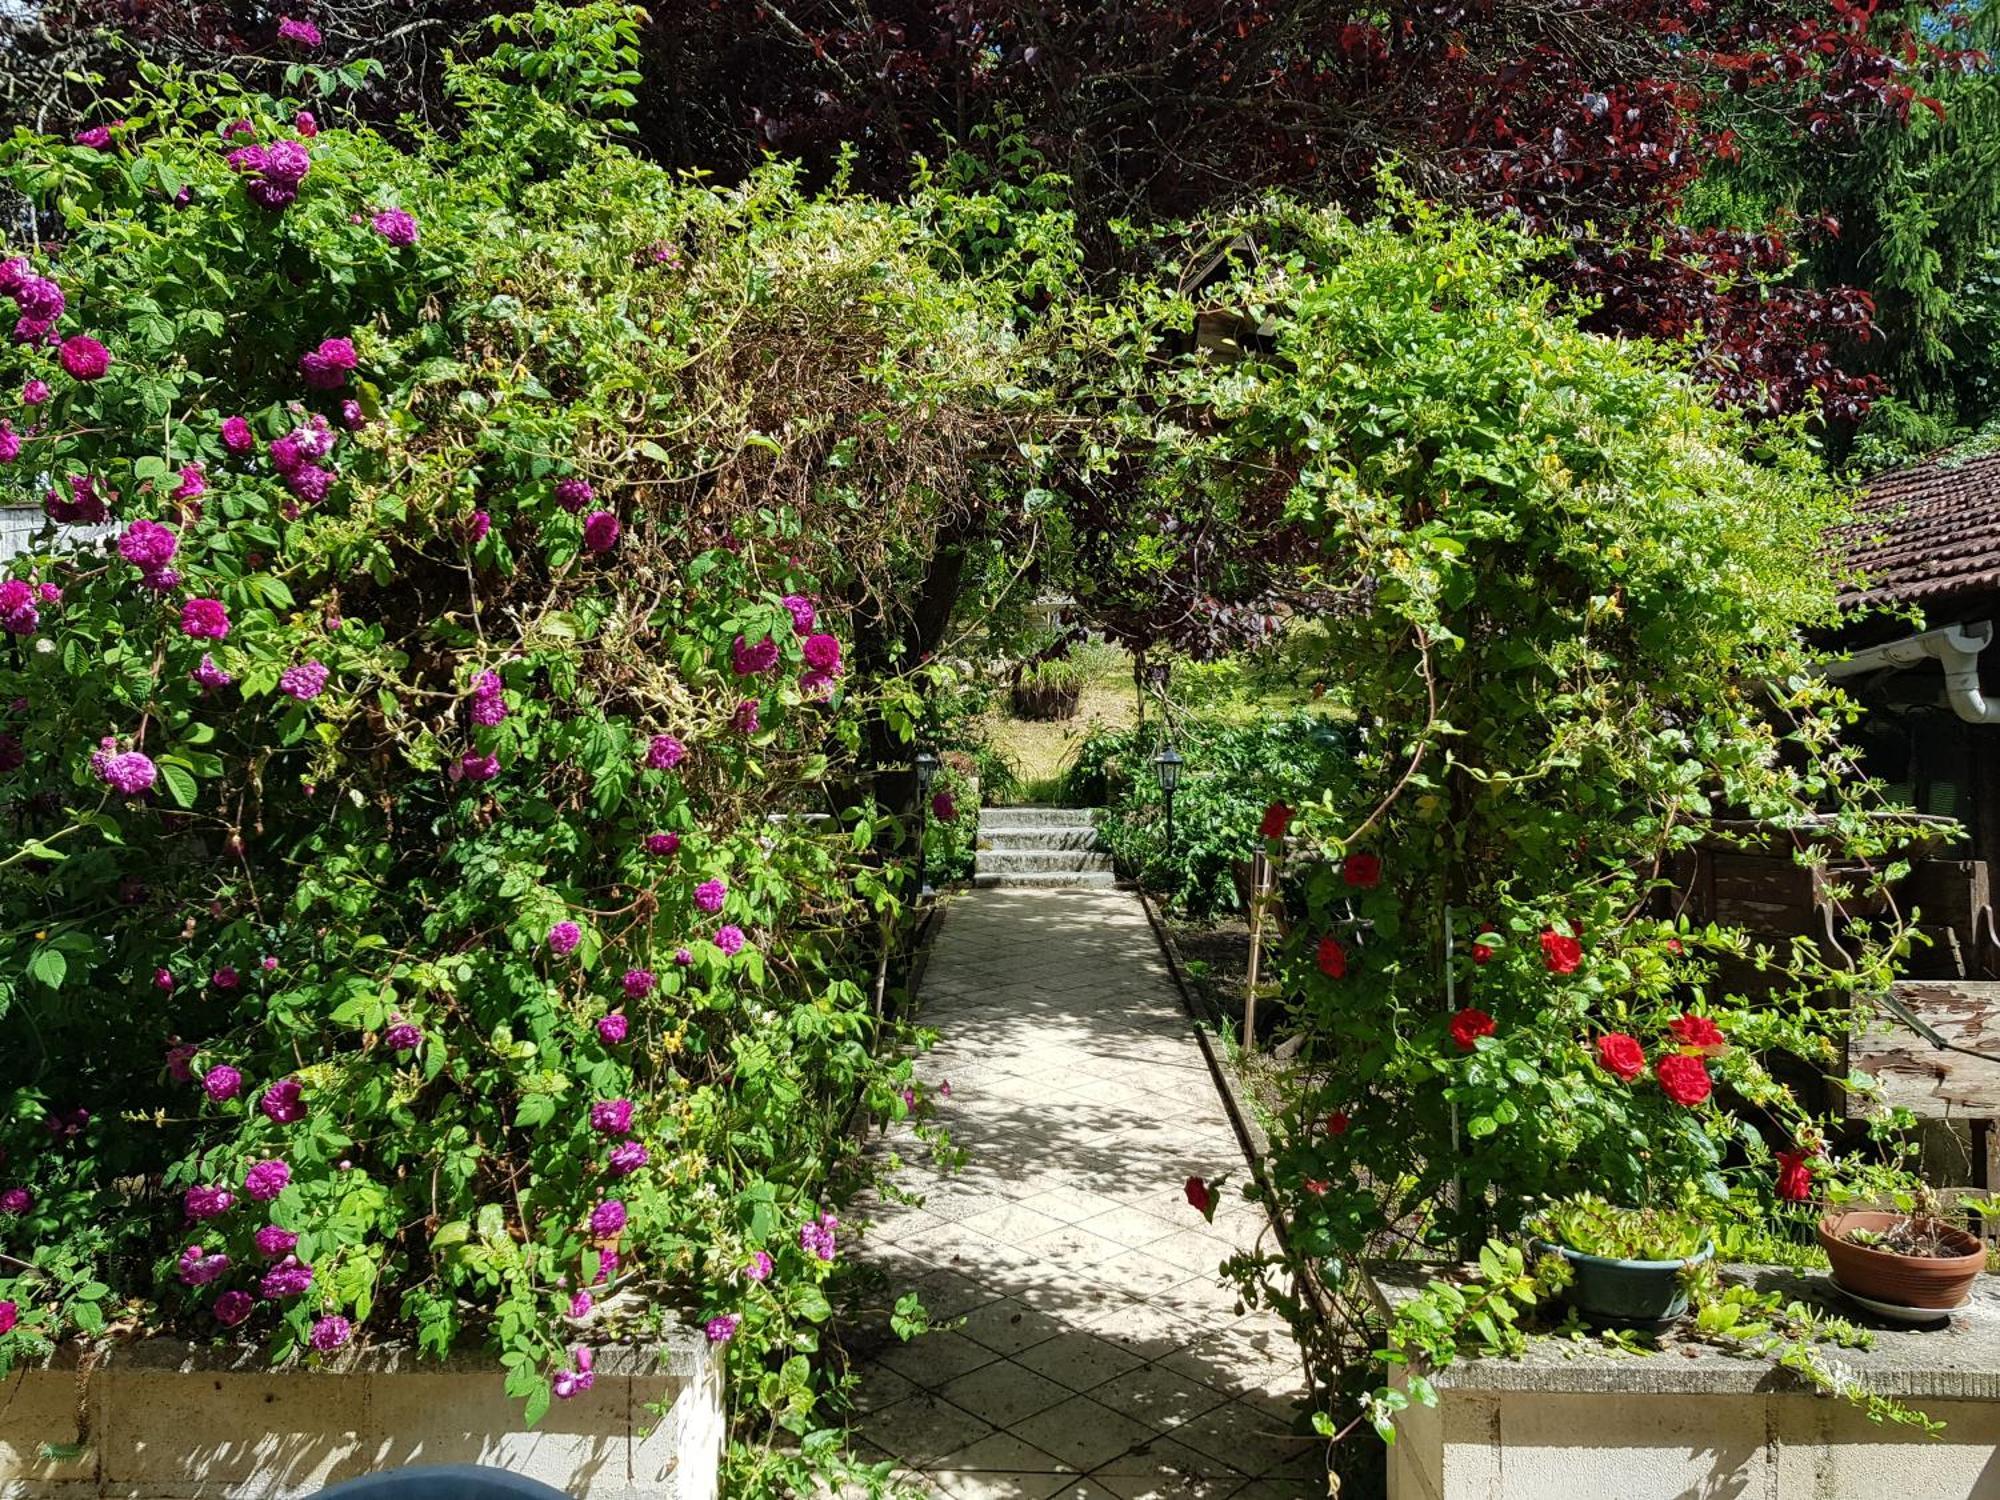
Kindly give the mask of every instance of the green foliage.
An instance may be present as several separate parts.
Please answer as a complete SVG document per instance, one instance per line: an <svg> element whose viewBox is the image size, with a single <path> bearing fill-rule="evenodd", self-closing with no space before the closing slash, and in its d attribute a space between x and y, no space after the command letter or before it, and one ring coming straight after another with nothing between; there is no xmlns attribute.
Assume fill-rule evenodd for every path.
<svg viewBox="0 0 2000 1500"><path fill-rule="evenodd" d="M27 262L66 293L64 334L89 333L111 350L103 378L73 378L39 342L0 349L0 387L51 384L19 461L0 471L9 501L108 502L129 547L162 522L174 576L52 526L10 572L62 590L0 656L14 853L0 863L0 951L14 1068L0 1103L6 1178L30 1203L0 1223L19 1326L0 1338L0 1365L107 1323L210 1335L220 1295L260 1292L262 1226L292 1232L310 1287L262 1297L235 1332L290 1358L334 1315L436 1352L475 1342L498 1354L532 1421L578 1377L576 1347L680 1318L739 1318L728 1352L745 1473L825 1455L832 1374L821 1356L839 1266L800 1238L866 1179L848 1118L895 1119L929 1108L901 1033L873 1017L868 978L905 920L903 823L871 800L863 748L913 734L928 672L898 659L903 599L932 562L937 508L976 504L991 482L978 466L1023 388L1018 288L994 269L972 279L933 252L944 195L902 207L807 193L778 165L725 192L670 176L619 146L636 12L603 3L496 20L497 48L449 75L462 114L448 137L406 122L402 145L330 118L351 76L297 68L298 98L150 68L108 150L23 133L0 145L0 178L37 206L44 237ZM291 139L304 102L323 113L295 203L260 207L225 153ZM352 340L352 373L314 381L302 360L328 339ZM290 1170L268 1203L250 1197L246 1173L267 1160ZM197 638L182 623L191 600L215 601L228 623ZM400 246L370 221L388 207L414 216L417 241ZM572 1303L583 1288L638 1292L634 1313ZM191 1228L183 1205L225 1188L234 1201ZM633 1100L629 1126L593 1120L593 1103ZM225 419L242 416L253 451L225 446ZM230 1263L183 1275L190 1245ZM320 693L292 669L324 666Z"/></svg>
<svg viewBox="0 0 2000 1500"><path fill-rule="evenodd" d="M1175 728L1175 745L1187 761L1174 803L1174 846L1167 849L1161 795L1152 761L1160 745L1158 727L1097 732L1086 738L1064 780L1064 801L1108 807L1098 835L1120 865L1183 912L1198 919L1238 905L1231 864L1248 859L1259 846L1258 828L1270 803L1299 804L1346 783L1352 775L1353 727L1323 713L1299 709L1244 722L1193 717Z"/></svg>
<svg viewBox="0 0 2000 1500"><path fill-rule="evenodd" d="M1658 1207L1639 1209L1617 1207L1590 1193L1578 1193L1549 1206L1529 1221L1528 1229L1549 1241L1580 1253L1604 1258L1663 1261L1691 1259L1712 1243L1707 1228L1692 1215Z"/></svg>

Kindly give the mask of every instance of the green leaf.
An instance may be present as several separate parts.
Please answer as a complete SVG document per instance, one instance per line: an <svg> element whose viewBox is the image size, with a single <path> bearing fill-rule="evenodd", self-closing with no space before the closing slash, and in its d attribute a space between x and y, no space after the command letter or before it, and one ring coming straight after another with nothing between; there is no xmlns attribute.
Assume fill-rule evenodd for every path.
<svg viewBox="0 0 2000 1500"><path fill-rule="evenodd" d="M166 758L162 758L157 764L162 779L170 795L179 807L188 808L194 806L198 793L197 783L190 771Z"/></svg>
<svg viewBox="0 0 2000 1500"><path fill-rule="evenodd" d="M36 949L28 964L28 971L31 977L53 989L60 988L66 978L68 966L67 960L61 950L51 945L45 944Z"/></svg>

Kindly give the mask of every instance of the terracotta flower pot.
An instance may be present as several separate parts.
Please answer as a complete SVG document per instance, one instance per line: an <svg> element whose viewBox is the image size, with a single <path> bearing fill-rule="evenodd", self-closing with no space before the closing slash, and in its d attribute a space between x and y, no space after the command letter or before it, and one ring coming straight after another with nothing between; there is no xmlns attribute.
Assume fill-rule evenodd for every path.
<svg viewBox="0 0 2000 1500"><path fill-rule="evenodd" d="M1986 1252L1980 1241L1968 1232L1953 1226L1940 1226L1940 1237L1963 1251L1948 1257L1919 1257L1858 1245L1843 1237L1854 1228L1884 1233L1902 1222L1906 1216L1891 1212L1847 1211L1827 1216L1817 1227L1817 1240L1829 1257L1834 1278L1844 1289L1865 1298L1902 1307L1942 1311L1956 1308L1966 1300L1974 1281L1986 1265Z"/></svg>

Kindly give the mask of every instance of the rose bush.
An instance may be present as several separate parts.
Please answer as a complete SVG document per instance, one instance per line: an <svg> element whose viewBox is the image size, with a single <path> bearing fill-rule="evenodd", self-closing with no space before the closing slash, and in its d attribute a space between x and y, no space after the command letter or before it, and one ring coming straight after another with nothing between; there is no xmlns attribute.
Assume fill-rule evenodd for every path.
<svg viewBox="0 0 2000 1500"><path fill-rule="evenodd" d="M869 1005L869 972L900 926L899 821L878 812L851 763L919 694L890 652L852 666L856 630L893 634L942 508L966 502L1022 354L1005 277L961 278L923 242L925 212L801 194L779 166L726 193L673 178L618 146L634 20L600 4L495 21L500 42L449 78L461 112L448 136L338 128L335 96L366 71L294 68L316 106L152 69L101 147L24 134L0 146L0 176L36 207L41 235L0 264L20 321L0 352L9 493L46 508L51 527L9 570L0 674L0 786L19 841L0 865L5 1021L16 1065L0 1098L3 1365L74 1331L165 1328L263 1339L275 1359L397 1333L436 1353L470 1337L496 1350L529 1414L591 1388L591 1345L680 1315L728 1347L742 1431L823 1427L821 1337L856 1151L842 1124L857 1100L879 1118L924 1109L924 1090ZM739 1447L737 1484L783 1489L783 1453ZM60 529L104 521L115 542ZM789 814L834 809L828 832Z"/></svg>

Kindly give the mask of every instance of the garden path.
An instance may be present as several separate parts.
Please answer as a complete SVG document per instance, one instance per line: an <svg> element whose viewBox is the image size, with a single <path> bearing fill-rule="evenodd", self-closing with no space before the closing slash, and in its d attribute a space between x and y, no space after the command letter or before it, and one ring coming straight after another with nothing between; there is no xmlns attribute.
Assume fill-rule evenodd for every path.
<svg viewBox="0 0 2000 1500"><path fill-rule="evenodd" d="M938 1116L967 1158L956 1174L933 1166L927 1148L904 1128L875 1143L909 1163L900 1181L922 1195L921 1206L877 1204L859 1254L888 1272L888 1296L915 1287L935 1320L963 1320L905 1344L888 1337L863 1362L858 1433L863 1451L892 1458L933 1495L958 1500L1292 1500L1326 1494L1321 1444L1291 1435L1305 1386L1295 1344L1283 1320L1268 1311L1244 1312L1216 1271L1226 1256L1269 1240L1269 1221L1239 1195L1248 1164L1139 899L1127 892L998 889L959 895L948 908L921 987L921 1020L942 1035L923 1067L931 1084L951 1084ZM1185 1179L1229 1177L1213 1226L1185 1201Z"/></svg>

